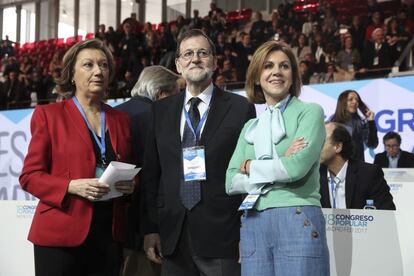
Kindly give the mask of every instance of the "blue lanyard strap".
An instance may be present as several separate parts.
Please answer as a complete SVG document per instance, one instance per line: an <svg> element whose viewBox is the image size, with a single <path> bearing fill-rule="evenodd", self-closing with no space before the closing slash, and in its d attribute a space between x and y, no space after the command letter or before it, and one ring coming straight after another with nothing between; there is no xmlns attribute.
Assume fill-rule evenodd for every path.
<svg viewBox="0 0 414 276"><path fill-rule="evenodd" d="M332 198L332 207L335 208L336 208L336 184L333 177L330 177L330 182Z"/></svg>
<svg viewBox="0 0 414 276"><path fill-rule="evenodd" d="M196 139L196 141L199 141L202 127L207 118L207 115L209 111L213 98L214 92L210 100L210 103L207 109L204 113L198 124L196 128L196 130L194 130L190 120L188 112L185 108L185 103L183 109L185 117L186 123Z"/></svg>
<svg viewBox="0 0 414 276"><path fill-rule="evenodd" d="M84 111L76 97L72 97L72 98L77 108L81 114L88 127L88 128L92 133L95 140L100 149L102 163L105 165L107 163L105 162L106 158L105 156L106 154L105 133L105 113L102 107L100 112L101 124L101 135L100 140L92 128L88 120Z"/></svg>

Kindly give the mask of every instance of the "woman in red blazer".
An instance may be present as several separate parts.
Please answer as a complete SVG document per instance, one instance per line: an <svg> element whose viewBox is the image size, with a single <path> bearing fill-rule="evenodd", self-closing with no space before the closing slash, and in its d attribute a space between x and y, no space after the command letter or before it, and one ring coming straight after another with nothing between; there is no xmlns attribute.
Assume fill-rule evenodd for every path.
<svg viewBox="0 0 414 276"><path fill-rule="evenodd" d="M114 67L111 52L98 40L90 40L77 43L68 51L63 59L62 79L58 82L64 92L72 92L72 97L65 101L54 104L37 106L32 116L31 125L32 137L20 179L21 186L40 200L34 216L28 239L34 243L35 270L37 275L119 275L122 255L121 242L124 238L126 230L126 213L127 196L104 201L97 201L109 191L109 186L97 180L107 164L113 160L130 162L131 150L131 140L128 116L111 108L102 102L110 80L114 74ZM115 189L127 195L134 191L134 182L118 182Z"/></svg>

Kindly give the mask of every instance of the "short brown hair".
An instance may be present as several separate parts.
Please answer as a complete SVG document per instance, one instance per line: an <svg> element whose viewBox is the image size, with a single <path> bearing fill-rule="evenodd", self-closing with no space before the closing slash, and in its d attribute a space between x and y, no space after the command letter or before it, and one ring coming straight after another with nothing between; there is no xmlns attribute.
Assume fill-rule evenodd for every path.
<svg viewBox="0 0 414 276"><path fill-rule="evenodd" d="M106 57L108 62L109 74L109 83L113 80L115 74L113 57L110 51L101 40L95 39L89 40L81 41L72 46L65 54L63 58L63 62L62 66L61 77L57 79L57 83L60 87L62 92L71 92L73 96L75 92L75 86L72 82L73 77L74 73L74 68L78 54L85 49L95 49L100 50L104 53Z"/></svg>
<svg viewBox="0 0 414 276"><path fill-rule="evenodd" d="M282 42L272 41L268 41L259 47L255 52L253 56L250 64L247 71L246 82L245 88L249 101L256 104L261 104L266 102L263 91L259 83L258 84L263 67L266 60L270 53L276 51L281 51L287 55L291 64L292 72L292 84L289 90L289 94L293 96L299 96L300 94L302 84L296 58L293 53L290 47L286 44Z"/></svg>

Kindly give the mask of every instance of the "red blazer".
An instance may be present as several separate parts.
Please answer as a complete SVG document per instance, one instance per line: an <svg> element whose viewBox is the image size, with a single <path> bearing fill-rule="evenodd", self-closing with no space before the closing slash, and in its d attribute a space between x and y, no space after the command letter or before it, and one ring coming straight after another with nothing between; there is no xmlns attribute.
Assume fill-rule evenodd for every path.
<svg viewBox="0 0 414 276"><path fill-rule="evenodd" d="M37 245L46 246L71 247L78 246L83 243L88 234L91 222L93 209L93 203L81 197L73 195L67 193L69 182L74 179L95 177L96 160L92 142L85 122L72 99L54 104L37 106L31 120L31 130L32 136L20 178L20 183L23 189L37 197L40 201L36 209L30 230L28 239ZM118 161L131 162L132 151L128 116L105 105L106 119L106 125L110 135L111 143ZM127 202L124 196L114 200L113 209L113 238L118 241L122 241L125 237L126 231L126 208Z"/></svg>

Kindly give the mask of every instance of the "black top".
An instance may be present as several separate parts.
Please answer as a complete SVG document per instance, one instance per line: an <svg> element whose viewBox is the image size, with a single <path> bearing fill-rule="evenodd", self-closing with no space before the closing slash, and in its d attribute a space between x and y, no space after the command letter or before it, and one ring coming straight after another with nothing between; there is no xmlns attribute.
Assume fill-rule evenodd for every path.
<svg viewBox="0 0 414 276"><path fill-rule="evenodd" d="M107 165L112 161L116 161L116 157L111 143L110 136L108 131L106 131L105 136L106 151L105 156L106 163ZM102 165L101 154L101 152L99 146L96 142L94 138L93 133L89 129L89 134L91 138L94 149L96 160L96 164L98 165ZM99 138L100 140L100 136L96 136Z"/></svg>
<svg viewBox="0 0 414 276"><path fill-rule="evenodd" d="M100 228L110 236L111 236L112 219L113 215L112 206L112 200L108 200L104 201L98 201L94 202L94 210L91 225ZM112 147L110 136L108 131L106 131L105 136L106 152L105 154L107 166L111 161L115 161L116 159L115 153ZM100 149L94 138L93 133L89 129L89 134L91 138L94 149L96 160L96 165L102 165L102 162ZM97 137L100 139L100 136Z"/></svg>

